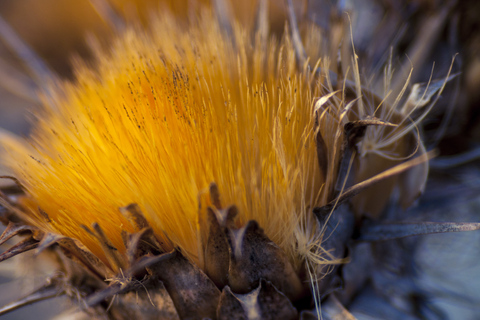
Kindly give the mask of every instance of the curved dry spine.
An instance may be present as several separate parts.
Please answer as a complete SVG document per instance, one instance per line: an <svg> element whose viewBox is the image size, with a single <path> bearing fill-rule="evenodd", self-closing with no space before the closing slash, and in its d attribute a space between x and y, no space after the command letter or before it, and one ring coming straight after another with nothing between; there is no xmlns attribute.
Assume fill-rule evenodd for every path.
<svg viewBox="0 0 480 320"><path fill-rule="evenodd" d="M4 243L10 239L15 236L24 234L25 233L31 233L37 228L21 223L15 223L10 221L0 237L0 245L4 244Z"/></svg>
<svg viewBox="0 0 480 320"><path fill-rule="evenodd" d="M17 255L37 248L38 246L39 241L34 238L33 236L29 236L29 237L19 242L1 254L0 255L0 262L8 259L13 257Z"/></svg>
<svg viewBox="0 0 480 320"><path fill-rule="evenodd" d="M61 281L56 278L51 278L53 279L48 279L46 284L40 288L32 292L28 295L16 301L10 303L0 308L0 316L30 304L46 300L65 294L64 290L63 290Z"/></svg>

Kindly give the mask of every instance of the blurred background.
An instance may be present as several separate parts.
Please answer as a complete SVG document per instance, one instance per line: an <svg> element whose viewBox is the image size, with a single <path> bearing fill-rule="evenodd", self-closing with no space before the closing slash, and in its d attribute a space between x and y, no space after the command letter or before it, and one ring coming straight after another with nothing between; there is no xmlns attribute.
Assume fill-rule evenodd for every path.
<svg viewBox="0 0 480 320"><path fill-rule="evenodd" d="M350 39L350 24L354 43L365 85L374 90L382 90L384 69L390 62L397 76L392 80L392 86L403 86L408 72L413 68L409 89L415 84L446 76L450 67L458 76L449 82L440 99L423 125L422 131L428 149L439 149L439 156L432 161L430 177L425 194L414 208L393 214L411 221L480 221L480 78L480 2L472 0L456 1L424 0L292 0L301 33L305 22L314 23L320 30L323 50L334 62L338 57L338 45L345 39ZM197 14L201 4L214 7L252 28L256 28L259 0L136 0L0 0L0 15L4 21L0 25L1 38L0 45L0 129L19 135L28 135L33 114L41 107L35 94L39 83L32 81L31 66L19 57L9 37L14 34L26 44L52 72L61 78L73 80L72 61L79 58L88 60L93 58L87 41L93 37L100 45L107 46L122 25L130 23L148 25L151 11L172 9L181 20ZM364 290L349 304L349 310L360 319L409 319L401 310L404 297L419 301L420 313L428 319L479 319L480 312L480 232L423 236L378 244L368 260L352 256L353 262L360 268L379 270L369 280ZM4 305L41 285L51 270L48 264L29 253L0 264L0 305ZM7 315L1 319L51 319L69 306L63 297L28 307ZM270 32L274 35L283 33L288 14L285 0L267 0ZM18 266L37 264L42 271L33 278L31 272ZM6 173L4 168L0 168L0 173Z"/></svg>

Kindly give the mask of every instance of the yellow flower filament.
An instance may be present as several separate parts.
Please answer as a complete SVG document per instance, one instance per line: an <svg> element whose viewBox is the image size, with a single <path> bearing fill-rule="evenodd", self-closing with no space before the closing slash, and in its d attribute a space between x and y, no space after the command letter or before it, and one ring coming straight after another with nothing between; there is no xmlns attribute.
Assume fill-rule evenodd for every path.
<svg viewBox="0 0 480 320"><path fill-rule="evenodd" d="M29 142L32 148L10 145L10 164L29 193L27 201L36 224L50 231L78 239L105 261L100 246L80 226L97 222L120 251L125 251L121 238L121 230L133 231L131 224L119 213L119 208L137 202L167 251L178 246L193 261L199 261L198 237L206 232L199 224L199 195L203 195L212 181L219 186L224 205L236 204L239 208L238 226L251 219L256 220L271 239L286 251L293 260L298 259L299 244L297 239L313 239L318 229L310 209L318 204L323 181L318 169L313 126L313 100L320 95L319 86L308 73L298 71L291 42L286 37L279 43L273 40L252 46L253 35L234 27L233 41L223 34L213 17L208 15L189 27L178 26L168 14L163 14L152 28L150 35L132 29L112 47L110 54L97 52L97 67L93 70L77 62L77 81L52 88ZM51 222L46 223L37 206L47 214Z"/></svg>

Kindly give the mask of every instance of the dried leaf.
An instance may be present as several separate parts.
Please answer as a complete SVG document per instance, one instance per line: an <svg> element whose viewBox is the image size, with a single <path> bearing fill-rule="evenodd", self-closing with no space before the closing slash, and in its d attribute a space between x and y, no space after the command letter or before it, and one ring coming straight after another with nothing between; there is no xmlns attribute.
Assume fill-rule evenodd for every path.
<svg viewBox="0 0 480 320"><path fill-rule="evenodd" d="M35 227L19 223L17 223L9 222L7 227L4 231L0 237L0 245L4 244L7 241L13 237L17 235L20 235L26 233L30 233L35 229L37 229Z"/></svg>
<svg viewBox="0 0 480 320"><path fill-rule="evenodd" d="M431 168L442 170L451 168L459 166L463 164L477 160L480 158L480 147L476 147L464 153L456 154L452 156L446 156L433 159L430 164Z"/></svg>
<svg viewBox="0 0 480 320"><path fill-rule="evenodd" d="M418 83L414 84L406 101L400 112L405 115L411 114L413 111L423 107L427 105L431 101L432 97L444 87L446 83L456 78L460 73L450 75L447 79L438 79L431 81L427 83Z"/></svg>
<svg viewBox="0 0 480 320"><path fill-rule="evenodd" d="M6 260L24 252L34 249L38 247L39 241L33 238L33 236L31 236L26 239L21 241L6 251L1 254L0 255L0 262Z"/></svg>
<svg viewBox="0 0 480 320"><path fill-rule="evenodd" d="M327 212L327 213L337 206L349 200L356 195L375 184L412 168L413 167L426 161L435 154L431 151L423 155L407 161L391 168L383 172L378 174L371 178L361 182L351 187L346 190L335 199L326 205L322 207L318 207L313 209L314 214L322 216Z"/></svg>
<svg viewBox="0 0 480 320"><path fill-rule="evenodd" d="M420 222L416 223L402 222L395 223L392 222L388 223L368 223L363 226L360 231L360 235L357 241L383 241L403 238L411 236L438 233L471 231L480 230L480 223L452 222Z"/></svg>

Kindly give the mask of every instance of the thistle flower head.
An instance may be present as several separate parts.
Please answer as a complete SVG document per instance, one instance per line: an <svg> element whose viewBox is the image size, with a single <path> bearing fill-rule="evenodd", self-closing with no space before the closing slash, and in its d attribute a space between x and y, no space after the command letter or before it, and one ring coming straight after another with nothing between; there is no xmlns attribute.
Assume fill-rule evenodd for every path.
<svg viewBox="0 0 480 320"><path fill-rule="evenodd" d="M415 153L425 154L411 121L397 110L400 98L391 103L362 87L356 58L352 59L353 79L331 79L329 71L321 73L318 67L328 70L328 60L320 60L318 31L313 25L304 33L305 50L311 55L299 60L298 47L286 32L279 38L269 37L265 30L254 31L236 23L231 30L224 30L209 10L188 23L179 22L167 10L156 18L149 30L127 29L108 51L96 49L94 67L77 60L75 82L56 82L49 85L43 97L43 110L38 116L31 136L25 141L3 138L4 146L8 151L3 161L8 164L25 193L14 206L2 197L1 202L43 232L76 239L118 275L127 263L128 233L144 234L139 226L151 226L159 251L163 253L177 249L199 268L208 269L207 252L211 250L212 216L216 218L223 238L228 229L230 275L229 284L240 292L253 287L235 283L242 275L239 267L232 271L232 267L250 236L272 244L288 257L283 271L294 279L286 294L291 299L302 297L302 284L299 279L315 282L324 274L323 265L342 262L343 254L334 254L328 243L327 223L333 209L345 197L351 198L356 190L346 189L350 171L356 183L369 179ZM378 216L397 184L388 181L369 194L357 196L353 203L358 212ZM410 203L423 187L428 167L423 166L410 184L404 203ZM129 211L138 211L147 220L144 224L133 221ZM311 212L315 208L330 209L324 221ZM258 277L260 288L266 284ZM233 203L236 207L223 210ZM290 272L289 262L296 272Z"/></svg>
<svg viewBox="0 0 480 320"><path fill-rule="evenodd" d="M237 225L242 225L252 219L257 220L270 238L295 258L295 234L301 224L304 232L315 234L316 225L308 211L318 205L323 183L317 164L313 116L314 98L320 96L321 88L311 75L297 66L291 41L287 37L262 43L239 28L235 29L234 42L228 40L210 15L185 29L168 15L161 15L148 35L131 29L114 44L109 53L97 52L97 67L93 69L78 62L75 82L51 88L28 145L13 146L9 161L28 194L29 216L46 230L79 239L97 255L103 256L97 242L80 226L97 222L119 250L124 252L120 230L133 231L132 226L118 209L132 203L137 203L159 238L165 251L178 247L197 263L204 249L197 246L199 237L204 237L201 227L203 211L210 203L206 191L213 181L219 186L223 204L236 204L239 210Z"/></svg>

